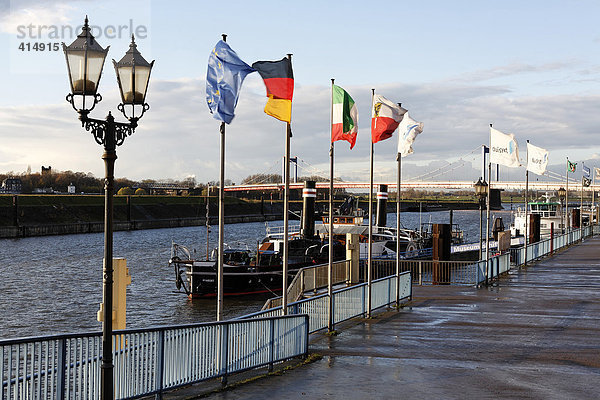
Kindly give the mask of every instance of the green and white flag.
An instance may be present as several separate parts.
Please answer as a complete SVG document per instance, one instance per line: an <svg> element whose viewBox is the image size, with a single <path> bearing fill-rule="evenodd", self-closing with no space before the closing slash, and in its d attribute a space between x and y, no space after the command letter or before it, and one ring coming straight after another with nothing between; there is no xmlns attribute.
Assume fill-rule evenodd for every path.
<svg viewBox="0 0 600 400"><path fill-rule="evenodd" d="M356 142L358 127L358 112L354 101L350 95L343 89L336 85L332 85L332 116L331 139L332 143L339 140L345 140L349 142L352 150Z"/></svg>

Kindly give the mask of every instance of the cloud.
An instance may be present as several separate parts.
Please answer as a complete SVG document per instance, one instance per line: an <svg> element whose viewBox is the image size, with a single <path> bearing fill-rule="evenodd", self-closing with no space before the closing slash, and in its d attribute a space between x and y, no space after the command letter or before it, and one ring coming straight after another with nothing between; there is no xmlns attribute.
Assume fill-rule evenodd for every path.
<svg viewBox="0 0 600 400"><path fill-rule="evenodd" d="M555 62L538 65L534 64L520 63L515 63L499 66L492 68L475 71L463 74L458 77L451 79L461 82L481 82L501 78L524 74L551 72L565 70L576 65L576 61L563 61L559 62Z"/></svg>
<svg viewBox="0 0 600 400"><path fill-rule="evenodd" d="M0 13L0 31L5 33L14 34L19 34L23 30L18 30L19 26L27 27L33 24L35 27L34 31L37 37L37 31L38 27L54 25L57 26L68 25L70 21L69 16L75 11L74 7L67 3L61 2L50 4L46 1L12 1L9 7L5 4Z"/></svg>
<svg viewBox="0 0 600 400"><path fill-rule="evenodd" d="M480 166L480 145L488 143L489 123L505 132L514 132L523 150L526 139L549 150L551 164L570 154L583 154L582 159L600 151L594 140L600 117L596 112L600 96L577 94L511 97L510 88L490 85L444 82L419 85L388 84L378 87L376 91L395 101L401 101L415 119L424 122L424 131L414 144L415 153L403 159L403 179L410 179L436 169L441 161L448 161L451 165L428 178L433 179L478 179ZM194 175L199 182L219 179L220 122L212 118L206 105L203 79L151 80L147 102L152 106L141 120L136 131L117 151L116 176L134 179L181 179ZM102 149L81 126L73 109L65 101L53 105L8 107L0 107L0 151L3 155L0 170L24 171L30 164L35 171L42 165L51 165L57 170L89 171L103 177ZM263 113L266 100L264 85L258 74L251 74L244 84L233 123L226 127L226 177L238 183L244 178L254 173L280 173L285 141L285 124ZM300 175L329 174L330 106L330 86L297 85L294 93L291 154L300 158ZM359 109L359 135L356 147L352 151L346 142L335 142L335 174L349 180L368 181L369 169L371 87L362 85L344 87L353 97ZM375 145L375 175L377 180L396 181L396 136ZM120 102L114 84L112 89L102 92L104 99L90 115L95 118L104 118L110 110L118 120L123 118L114 107ZM523 173L516 171L501 172L505 175Z"/></svg>

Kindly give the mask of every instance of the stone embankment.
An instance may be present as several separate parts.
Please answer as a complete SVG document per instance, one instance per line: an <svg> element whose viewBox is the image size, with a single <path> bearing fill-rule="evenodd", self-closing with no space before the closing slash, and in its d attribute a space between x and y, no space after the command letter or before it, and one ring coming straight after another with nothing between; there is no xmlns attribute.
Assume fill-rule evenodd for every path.
<svg viewBox="0 0 600 400"><path fill-rule="evenodd" d="M19 195L0 196L0 238L6 238L104 232L104 196ZM206 225L206 197L141 196L115 196L114 201L114 231L197 226ZM281 200L246 201L233 198L226 198L225 211L225 223L263 222L283 219L283 205ZM402 201L402 211L430 211L456 209L477 209L477 204L453 201ZM218 206L216 198L211 198L209 202L210 225L218 224ZM302 200L290 202L291 218L299 218L302 208ZM324 213L327 209L327 201L317 201L316 208L317 213ZM387 212L395 212L396 204L391 201L387 203ZM358 206L364 209L369 207L362 201ZM343 203L341 199L336 202L336 207Z"/></svg>

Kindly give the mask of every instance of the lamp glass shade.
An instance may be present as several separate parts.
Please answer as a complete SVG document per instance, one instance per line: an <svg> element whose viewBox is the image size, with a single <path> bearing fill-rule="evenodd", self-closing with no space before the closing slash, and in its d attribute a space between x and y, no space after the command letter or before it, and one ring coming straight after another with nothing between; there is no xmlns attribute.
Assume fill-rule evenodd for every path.
<svg viewBox="0 0 600 400"><path fill-rule="evenodd" d="M154 62L148 63L142 56L137 49L133 36L130 48L125 55L119 62L113 61L118 80L123 104L134 105L144 105L151 70Z"/></svg>
<svg viewBox="0 0 600 400"><path fill-rule="evenodd" d="M122 100L124 104L143 104L144 102L151 69L150 67L134 65L136 66L123 66L117 67L117 72L120 85Z"/></svg>
<svg viewBox="0 0 600 400"><path fill-rule="evenodd" d="M97 43L91 34L86 20L82 31L71 45L67 46L63 43L63 48L66 58L69 78L73 95L96 95L99 82L108 48L104 49Z"/></svg>
<svg viewBox="0 0 600 400"><path fill-rule="evenodd" d="M487 196L488 186L486 182L484 181L482 182L480 178L476 184L474 184L475 191L477 196L482 197L483 197Z"/></svg>

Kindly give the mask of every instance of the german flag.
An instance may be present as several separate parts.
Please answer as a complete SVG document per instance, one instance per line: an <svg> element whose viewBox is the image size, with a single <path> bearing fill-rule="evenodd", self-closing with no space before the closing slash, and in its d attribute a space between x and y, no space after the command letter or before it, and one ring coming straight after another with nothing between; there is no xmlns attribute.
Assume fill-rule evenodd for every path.
<svg viewBox="0 0 600 400"><path fill-rule="evenodd" d="M291 61L286 57L278 61L258 61L252 64L252 67L259 72L264 81L266 88L268 100L264 110L266 114L270 115L282 121L291 123L291 109L294 86L294 81Z"/></svg>

